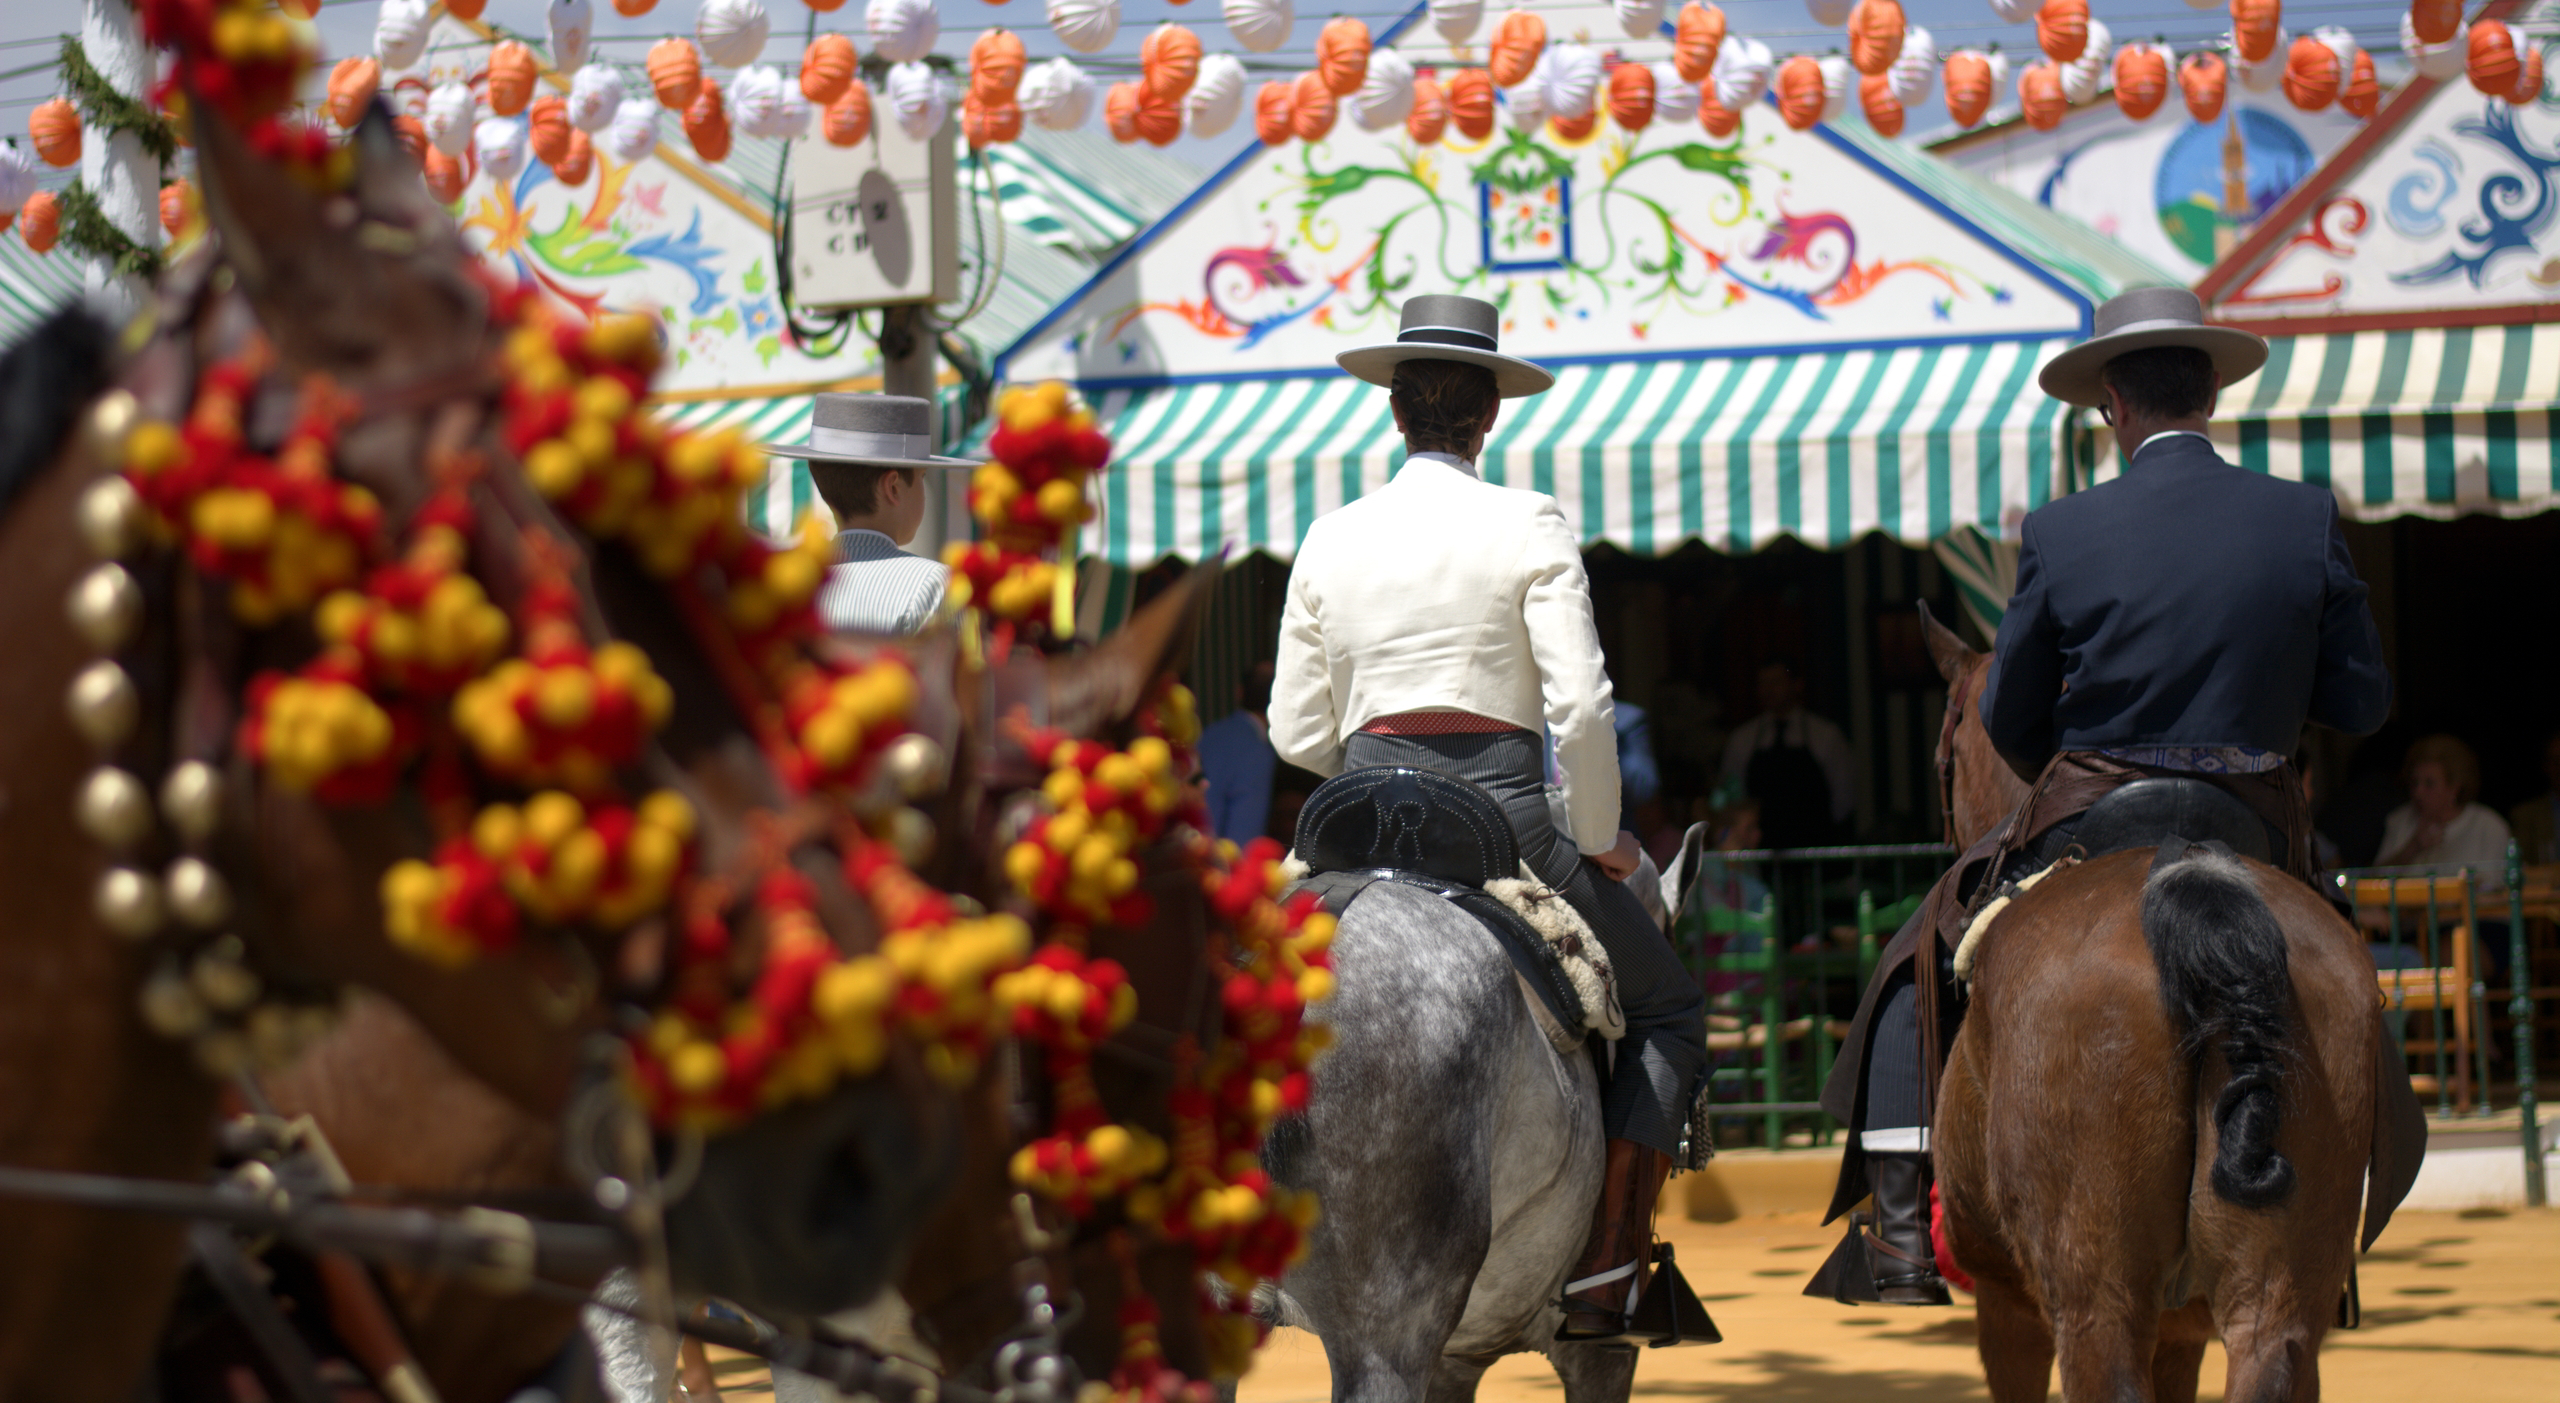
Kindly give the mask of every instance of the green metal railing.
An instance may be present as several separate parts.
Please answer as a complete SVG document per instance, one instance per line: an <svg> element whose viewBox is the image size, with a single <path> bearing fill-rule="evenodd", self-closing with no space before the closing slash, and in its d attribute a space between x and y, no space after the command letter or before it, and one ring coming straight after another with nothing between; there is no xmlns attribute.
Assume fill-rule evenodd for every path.
<svg viewBox="0 0 2560 1403"><path fill-rule="evenodd" d="M1672 929L1682 960L1708 990L1709 1045L1718 1118L1757 1121L1764 1146L1781 1145L1790 1122L1809 1122L1814 1141L1827 1144L1837 1125L1821 1112L1817 1099L1838 1052L1840 1034L1872 972L1882 946L1908 918L1954 854L1941 844L1708 852L1709 868Z"/></svg>

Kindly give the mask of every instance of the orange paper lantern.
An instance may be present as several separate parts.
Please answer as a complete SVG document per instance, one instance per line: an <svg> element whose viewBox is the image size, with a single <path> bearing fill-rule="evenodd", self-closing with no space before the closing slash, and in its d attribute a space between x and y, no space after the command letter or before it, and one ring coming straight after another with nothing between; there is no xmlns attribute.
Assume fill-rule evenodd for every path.
<svg viewBox="0 0 2560 1403"><path fill-rule="evenodd" d="M1447 89L1451 120L1465 138L1471 141L1483 141L1492 133L1496 118L1495 87L1491 75L1484 69L1459 70L1450 80Z"/></svg>
<svg viewBox="0 0 2560 1403"><path fill-rule="evenodd" d="M2464 6L2462 0L2412 0L2409 12L2411 30L2420 42L2429 45L2439 45L2450 41L2460 29Z"/></svg>
<svg viewBox="0 0 2560 1403"><path fill-rule="evenodd" d="M317 15L321 0L278 0L278 8L290 17L303 20L311 20Z"/></svg>
<svg viewBox="0 0 2560 1403"><path fill-rule="evenodd" d="M1293 83L1281 80L1265 82L1257 92L1255 102L1255 128L1257 136L1266 146L1284 145L1293 136Z"/></svg>
<svg viewBox="0 0 2560 1403"><path fill-rule="evenodd" d="M535 59L528 47L520 42L508 41L498 45L492 52L486 74L486 96L491 111L498 116L513 116L523 112L529 103L538 74Z"/></svg>
<svg viewBox="0 0 2560 1403"><path fill-rule="evenodd" d="M1826 102L1826 90L1819 61L1812 56L1799 54L1790 57L1779 68L1774 86L1782 119L1793 129L1805 131L1820 121Z"/></svg>
<svg viewBox="0 0 2560 1403"><path fill-rule="evenodd" d="M2087 47L2089 12L2087 0L2047 0L2036 16L2037 41L2044 54L2055 64L2069 63L2079 58Z"/></svg>
<svg viewBox="0 0 2560 1403"><path fill-rule="evenodd" d="M528 110L528 145L533 158L547 166L557 166L568 154L573 129L567 118L565 98L550 96L533 101Z"/></svg>
<svg viewBox="0 0 2560 1403"><path fill-rule="evenodd" d="M1106 127L1115 141L1125 144L1137 140L1136 115L1141 92L1137 82L1120 82L1112 85L1105 93L1104 112Z"/></svg>
<svg viewBox="0 0 2560 1403"><path fill-rule="evenodd" d="M71 166L79 161L82 149L82 124L79 112L67 99L55 97L37 105L29 116L29 128L35 151L47 164L59 168Z"/></svg>
<svg viewBox="0 0 2560 1403"><path fill-rule="evenodd" d="M2118 51L2114 61L2115 99L2124 115L2137 122L2149 119L2164 103L2169 84L2168 62L2165 55L2157 47L2145 44L2128 46Z"/></svg>
<svg viewBox="0 0 2560 1403"><path fill-rule="evenodd" d="M963 101L963 133L972 150L982 150L988 145L1009 143L1019 138L1023 122L1023 113L1017 100L1009 96L994 102L982 102L974 90Z"/></svg>
<svg viewBox="0 0 2560 1403"><path fill-rule="evenodd" d="M679 112L688 110L698 95L703 81L700 54L690 41L680 38L668 38L654 44L646 56L645 67L656 98L663 107Z"/></svg>
<svg viewBox="0 0 2560 1403"><path fill-rule="evenodd" d="M594 149L589 133L573 129L570 136L569 148L561 160L551 163L552 173L562 185L574 188L584 183L592 171L594 160Z"/></svg>
<svg viewBox="0 0 2560 1403"><path fill-rule="evenodd" d="M2227 93L2229 66L2218 54L2200 51L2188 54L2180 63L2178 79L2187 111L2195 122L2201 124L2214 122L2222 111Z"/></svg>
<svg viewBox="0 0 2560 1403"><path fill-rule="evenodd" d="M2483 19L2473 23L2469 32L2466 70L2471 83L2482 95L2504 98L2515 90L2521 68L2511 30L2502 21Z"/></svg>
<svg viewBox="0 0 2560 1403"><path fill-rule="evenodd" d="M332 68L327 87L327 106L332 116L341 127L352 129L358 124L377 93L380 79L380 66L377 59L370 57L355 57L342 60Z"/></svg>
<svg viewBox="0 0 2560 1403"><path fill-rule="evenodd" d="M422 122L415 116L401 115L393 118L393 132L396 139L413 162L422 162L428 145Z"/></svg>
<svg viewBox="0 0 2560 1403"><path fill-rule="evenodd" d="M1326 23L1319 34L1315 50L1318 71L1329 90L1336 96L1347 96L1359 90L1366 76L1369 57L1373 45L1369 29L1363 21L1349 16L1338 16Z"/></svg>
<svg viewBox="0 0 2560 1403"><path fill-rule="evenodd" d="M703 160L716 163L725 159L731 147L732 134L720 87L715 79L703 78L692 104L684 111L683 128L694 150Z"/></svg>
<svg viewBox="0 0 2560 1403"><path fill-rule="evenodd" d="M1676 19L1672 61L1680 77L1689 83L1702 83L1709 77L1727 31L1726 18L1719 7L1690 0L1680 11Z"/></svg>
<svg viewBox="0 0 2560 1403"><path fill-rule="evenodd" d="M1292 90L1292 132L1298 139L1311 143L1323 140L1333 128L1338 115L1338 99L1322 71L1312 71L1299 75Z"/></svg>
<svg viewBox="0 0 2560 1403"><path fill-rule="evenodd" d="M823 137L831 144L843 147L858 145L870 134L873 118L871 93L866 83L858 77L849 82L844 92L825 109L822 124Z"/></svg>
<svg viewBox="0 0 2560 1403"><path fill-rule="evenodd" d="M446 7L448 12L457 19L471 21L479 19L485 9L486 0L448 0Z"/></svg>
<svg viewBox="0 0 2560 1403"><path fill-rule="evenodd" d="M2508 95L2508 100L2515 106L2526 106L2538 101L2544 87L2545 61L2539 44L2528 44L2524 61L2519 70L2515 86Z"/></svg>
<svg viewBox="0 0 2560 1403"><path fill-rule="evenodd" d="M469 174L461 158L446 155L440 150L431 146L427 149L422 165L422 175L428 192L440 204L451 205L458 199L468 182Z"/></svg>
<svg viewBox="0 0 2560 1403"><path fill-rule="evenodd" d="M1579 117L1569 118L1558 116L1549 118L1549 127L1553 136L1560 141L1570 144L1577 144L1588 140L1596 130L1599 119L1599 110L1595 108Z"/></svg>
<svg viewBox="0 0 2560 1403"><path fill-rule="evenodd" d="M1863 75L1882 75L1900 55L1906 29L1905 17L1898 0L1860 0L1849 19L1847 33L1849 44L1848 55L1854 68ZM2074 0L2083 4L2083 32L2085 41L2085 0Z"/></svg>
<svg viewBox="0 0 2560 1403"><path fill-rule="evenodd" d="M836 101L853 79L857 70L857 53L851 39L839 33L825 33L817 36L806 46L798 83L804 97L822 109ZM973 84L976 78L975 50L973 49ZM981 45L989 37L1002 31L990 31L990 35L981 37Z"/></svg>
<svg viewBox="0 0 2560 1403"><path fill-rule="evenodd" d="M193 197L192 187L182 178L162 187L159 198L159 215L164 231L173 237L180 235L186 229Z"/></svg>
<svg viewBox="0 0 2560 1403"><path fill-rule="evenodd" d="M2336 55L2329 45L2306 34L2295 39L2289 50L2281 85L2288 99L2299 110L2314 112L2326 109L2336 99L2341 77Z"/></svg>
<svg viewBox="0 0 2560 1403"><path fill-rule="evenodd" d="M1888 79L1881 75L1866 75L1860 79L1860 96L1861 106L1869 124L1879 135L1889 138L1898 136L1905 125L1905 111L1901 102L1893 93Z"/></svg>
<svg viewBox="0 0 2560 1403"><path fill-rule="evenodd" d="M1723 107L1717 98L1712 85L1703 85L1701 91L1698 113L1700 124L1711 136L1720 139L1732 136L1739 128L1741 119L1740 114Z"/></svg>
<svg viewBox="0 0 2560 1403"><path fill-rule="evenodd" d="M49 252L56 242L59 232L60 210L58 198L53 192L40 190L28 197L19 214L17 226L28 248L39 255Z"/></svg>
<svg viewBox="0 0 2560 1403"><path fill-rule="evenodd" d="M2360 118L2370 118L2377 109L2379 97L2378 77L2373 59L2369 53L2359 47L2355 54L2350 76L2339 97L2339 106L2351 115Z"/></svg>
<svg viewBox="0 0 2560 1403"><path fill-rule="evenodd" d="M1512 10L1498 24L1490 46L1488 69L1493 82L1500 87L1515 86L1527 77L1543 50L1547 36L1543 20L1526 10Z"/></svg>
<svg viewBox="0 0 2560 1403"><path fill-rule="evenodd" d="M997 27L986 32L973 42L970 52L970 90L983 101L992 102L1014 98L1026 70L1027 58L1024 42L1017 33Z"/></svg>
<svg viewBox="0 0 2560 1403"><path fill-rule="evenodd" d="M2068 102L2062 90L2059 67L2049 62L2025 68L2020 75L2019 92L2022 114L2030 127L2037 131L2052 131L2067 112Z"/></svg>
<svg viewBox="0 0 2560 1403"><path fill-rule="evenodd" d="M842 8L846 0L803 0L809 10L821 13L832 13Z"/></svg>
<svg viewBox="0 0 2560 1403"><path fill-rule="evenodd" d="M1945 98L1951 117L1960 127L1969 128L1979 124L1994 95L1990 59L1982 53L1960 52L1949 57L1943 67Z"/></svg>
<svg viewBox="0 0 2560 1403"><path fill-rule="evenodd" d="M1656 89L1654 75L1648 65L1622 61L1610 71L1608 83L1608 107L1610 118L1620 128L1629 132L1642 131L1651 121L1655 111Z"/></svg>
<svg viewBox="0 0 2560 1403"><path fill-rule="evenodd" d="M2240 60L2252 65L2264 62L2272 55L2281 21L2281 0L2230 0L2231 35Z"/></svg>
<svg viewBox="0 0 2560 1403"><path fill-rule="evenodd" d="M1181 136L1183 122L1183 107L1180 99L1160 98L1146 93L1142 85L1135 119L1138 135L1151 146L1166 147Z"/></svg>
<svg viewBox="0 0 2560 1403"><path fill-rule="evenodd" d="M1202 54L1201 42L1191 30L1179 24L1165 23L1149 34L1140 47L1141 82L1147 96L1161 102L1179 102L1191 89L1196 81Z"/></svg>
<svg viewBox="0 0 2560 1403"><path fill-rule="evenodd" d="M1438 143L1444 134L1450 118L1450 106L1446 93L1433 74L1426 72L1417 76L1414 86L1413 106L1408 114L1405 125L1409 138L1419 145L1427 146Z"/></svg>
<svg viewBox="0 0 2560 1403"><path fill-rule="evenodd" d="M647 14L655 7L657 0L613 0L613 7L617 13L625 17L637 17Z"/></svg>

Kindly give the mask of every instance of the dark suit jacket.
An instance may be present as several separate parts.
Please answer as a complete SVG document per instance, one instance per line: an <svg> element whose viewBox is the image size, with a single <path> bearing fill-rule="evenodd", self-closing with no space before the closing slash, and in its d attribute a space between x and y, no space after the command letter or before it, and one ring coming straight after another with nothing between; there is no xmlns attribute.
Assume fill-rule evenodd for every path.
<svg viewBox="0 0 2560 1403"><path fill-rule="evenodd" d="M2183 435L2146 442L2120 478L2051 503L2025 517L2016 591L1999 628L1994 673L1981 704L1987 734L2013 765L2036 770L2057 751L2152 745L2247 746L2291 756L2308 721L2360 736L2383 723L2392 695L2367 597L2342 538L2335 499L2322 487L2277 479L2229 465L2200 437Z"/></svg>

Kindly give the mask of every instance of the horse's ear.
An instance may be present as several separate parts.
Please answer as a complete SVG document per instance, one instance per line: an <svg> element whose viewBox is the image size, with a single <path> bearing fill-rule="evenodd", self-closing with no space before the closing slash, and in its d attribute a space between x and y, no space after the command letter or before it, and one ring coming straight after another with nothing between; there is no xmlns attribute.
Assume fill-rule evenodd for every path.
<svg viewBox="0 0 2560 1403"><path fill-rule="evenodd" d="M1931 657L1943 679L1952 688L1968 675L1982 655L1970 647L1956 632L1937 621L1924 600L1917 604Z"/></svg>
<svg viewBox="0 0 2560 1403"><path fill-rule="evenodd" d="M1052 661L1048 674L1050 720L1073 736L1092 736L1117 727L1135 715L1159 678L1175 672L1188 657L1223 565L1213 560L1194 567L1092 651Z"/></svg>

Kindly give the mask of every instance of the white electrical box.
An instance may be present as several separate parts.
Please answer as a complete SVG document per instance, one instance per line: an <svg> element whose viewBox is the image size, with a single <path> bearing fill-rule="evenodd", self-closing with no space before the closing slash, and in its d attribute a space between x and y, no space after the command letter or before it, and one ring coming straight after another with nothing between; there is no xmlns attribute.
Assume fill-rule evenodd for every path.
<svg viewBox="0 0 2560 1403"><path fill-rule="evenodd" d="M809 309L836 310L909 303L954 301L959 295L959 239L955 153L956 111L927 142L908 138L886 110L863 142L851 147L833 146L814 130L792 141L791 250L794 303Z"/></svg>

